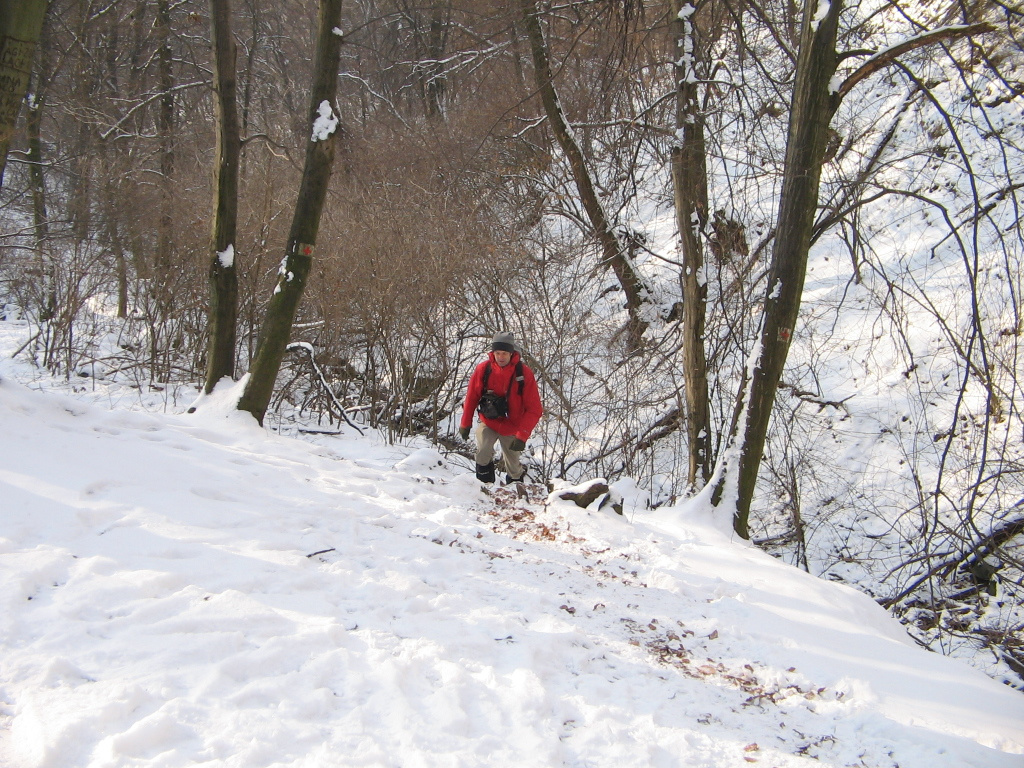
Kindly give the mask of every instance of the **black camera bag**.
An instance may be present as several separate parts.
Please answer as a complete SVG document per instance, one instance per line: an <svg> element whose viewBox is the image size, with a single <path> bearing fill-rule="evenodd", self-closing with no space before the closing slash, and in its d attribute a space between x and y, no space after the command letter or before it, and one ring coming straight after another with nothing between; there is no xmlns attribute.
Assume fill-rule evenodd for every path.
<svg viewBox="0 0 1024 768"><path fill-rule="evenodd" d="M483 372L482 386L484 393L481 397L478 404L478 411L483 418L492 419L507 418L509 414L509 398L514 380L519 382L519 394L521 398L525 384L525 378L523 374L523 362L517 361L515 369L515 374L510 380L506 395L502 395L486 390L491 370L489 363Z"/></svg>

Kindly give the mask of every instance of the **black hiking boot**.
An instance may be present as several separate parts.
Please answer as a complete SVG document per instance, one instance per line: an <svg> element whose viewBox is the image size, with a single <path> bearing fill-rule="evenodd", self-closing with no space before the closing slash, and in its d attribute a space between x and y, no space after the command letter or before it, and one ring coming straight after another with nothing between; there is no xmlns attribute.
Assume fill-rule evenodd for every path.
<svg viewBox="0 0 1024 768"><path fill-rule="evenodd" d="M476 476L478 480L484 483L494 483L496 479L494 462L493 461L486 465L476 464Z"/></svg>

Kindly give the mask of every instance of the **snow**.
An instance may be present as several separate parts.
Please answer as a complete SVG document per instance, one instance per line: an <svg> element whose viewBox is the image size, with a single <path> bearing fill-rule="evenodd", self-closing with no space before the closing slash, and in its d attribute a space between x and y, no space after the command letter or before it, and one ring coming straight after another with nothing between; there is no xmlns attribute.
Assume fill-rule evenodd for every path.
<svg viewBox="0 0 1024 768"><path fill-rule="evenodd" d="M334 132L337 127L339 120L335 114L328 100L323 100L318 107L318 116L314 121L312 131L311 141L326 141Z"/></svg>
<svg viewBox="0 0 1024 768"><path fill-rule="evenodd" d="M683 31L681 37L677 42L683 49L683 53L676 62L676 67L683 70L683 76L679 84L686 83L696 83L697 79L694 67L695 60L694 53L693 26L690 18L695 11L692 5L686 4L680 10L677 16L683 22Z"/></svg>
<svg viewBox="0 0 1024 768"><path fill-rule="evenodd" d="M831 3L826 0L819 0L813 17L811 21L811 28L816 33L820 24L827 16L831 9Z"/></svg>
<svg viewBox="0 0 1024 768"><path fill-rule="evenodd" d="M279 278L280 278L275 286L274 294L281 292L283 284L290 282L294 279L294 273L288 269L288 257L286 254L282 259L279 265L278 272Z"/></svg>
<svg viewBox="0 0 1024 768"><path fill-rule="evenodd" d="M224 382L189 415L104 407L86 391L73 397L31 376L8 359L22 337L0 327L0 596L0 764L6 768L132 766L738 766L864 766L1009 768L1024 765L1024 697L961 662L920 650L882 608L854 589L810 576L730 537L699 504L649 512L635 483L616 483L626 514L580 509L535 486L526 501L505 489L484 493L470 471L424 442L397 447L372 434L296 439L272 434L232 407L241 385Z"/></svg>
<svg viewBox="0 0 1024 768"><path fill-rule="evenodd" d="M229 268L233 266L234 262L235 253L233 244L229 244L223 251L218 251L217 254L218 259L222 267Z"/></svg>

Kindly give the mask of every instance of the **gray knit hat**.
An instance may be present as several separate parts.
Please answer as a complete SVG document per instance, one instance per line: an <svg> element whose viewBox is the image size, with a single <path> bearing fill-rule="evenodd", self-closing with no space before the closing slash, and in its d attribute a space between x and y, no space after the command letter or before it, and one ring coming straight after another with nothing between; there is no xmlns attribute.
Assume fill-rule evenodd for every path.
<svg viewBox="0 0 1024 768"><path fill-rule="evenodd" d="M492 350L499 351L516 352L514 336L511 332L503 331L495 334L492 340Z"/></svg>

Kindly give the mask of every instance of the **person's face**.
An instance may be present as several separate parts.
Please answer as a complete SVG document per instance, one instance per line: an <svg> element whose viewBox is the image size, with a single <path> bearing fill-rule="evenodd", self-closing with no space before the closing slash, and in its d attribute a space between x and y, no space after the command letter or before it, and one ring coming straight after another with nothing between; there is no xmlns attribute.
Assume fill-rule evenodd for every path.
<svg viewBox="0 0 1024 768"><path fill-rule="evenodd" d="M495 360L501 368L508 365L512 357L512 353L504 350L495 350L493 353Z"/></svg>

